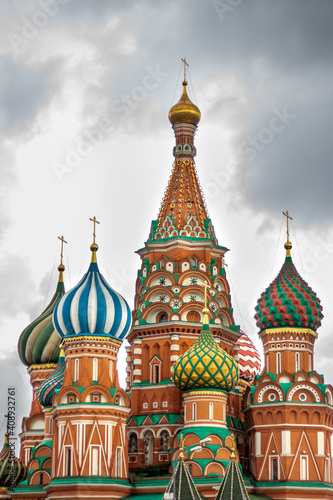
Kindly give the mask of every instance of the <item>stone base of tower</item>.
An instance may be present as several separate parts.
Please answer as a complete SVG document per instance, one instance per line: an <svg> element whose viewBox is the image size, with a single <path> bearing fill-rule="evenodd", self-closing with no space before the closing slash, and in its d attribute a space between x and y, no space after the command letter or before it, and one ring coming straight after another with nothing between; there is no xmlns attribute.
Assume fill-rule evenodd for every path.
<svg viewBox="0 0 333 500"><path fill-rule="evenodd" d="M254 490L255 494L265 495L275 500L333 500L333 485L320 482L316 483L315 482L306 484L303 482L291 482L281 482L267 483L269 482L258 483Z"/></svg>
<svg viewBox="0 0 333 500"><path fill-rule="evenodd" d="M120 478L98 477L90 477L82 478L75 477L61 478L52 481L45 487L46 493L46 498L58 499L67 499L65 498L76 500L83 499L87 500L93 498L94 500L121 499L131 494L133 488L129 481Z"/></svg>

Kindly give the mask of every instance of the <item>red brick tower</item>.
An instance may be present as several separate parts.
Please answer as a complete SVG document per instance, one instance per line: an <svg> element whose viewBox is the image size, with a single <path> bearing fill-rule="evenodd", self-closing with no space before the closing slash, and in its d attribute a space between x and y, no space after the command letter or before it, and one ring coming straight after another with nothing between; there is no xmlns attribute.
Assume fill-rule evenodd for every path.
<svg viewBox="0 0 333 500"><path fill-rule="evenodd" d="M170 379L171 369L178 357L188 350L198 338L203 320L204 282L208 282L208 313L210 329L216 340L233 357L235 343L240 336L239 328L234 325L229 286L227 281L223 262L227 248L218 245L213 226L209 218L197 176L194 160L195 153L194 137L201 115L199 109L190 100L187 94L187 79L183 83L183 92L179 102L170 109L169 118L175 134L176 142L173 152L175 159L171 175L157 220L153 221L149 238L144 247L138 251L142 261L136 284L135 306L133 316L133 327L127 338L131 344L127 349L127 380L132 410L128 428L129 434L129 452L130 468L155 465L168 466L170 459L170 444L175 433L184 426L183 405L180 391ZM233 391L229 397L231 401L230 407L236 414L240 401L240 393Z"/></svg>
<svg viewBox="0 0 333 500"><path fill-rule="evenodd" d="M316 329L321 325L322 314L320 302L316 295L298 273L292 261L290 251L292 247L287 229L286 259L277 277L260 297L256 309L256 317L264 347L265 359L265 368L261 375L255 379L254 385L248 388L245 394L245 413L247 428L251 438L251 467L257 482L256 492L267 494L273 498L290 499L294 498L333 499L332 475L333 386L324 384L323 376L315 371L313 361L314 342L317 337Z"/></svg>

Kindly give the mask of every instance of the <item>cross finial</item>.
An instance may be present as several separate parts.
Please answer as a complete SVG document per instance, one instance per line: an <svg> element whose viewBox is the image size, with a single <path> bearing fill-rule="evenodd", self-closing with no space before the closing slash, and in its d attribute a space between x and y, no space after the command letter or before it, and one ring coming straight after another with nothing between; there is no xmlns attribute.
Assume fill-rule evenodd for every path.
<svg viewBox="0 0 333 500"><path fill-rule="evenodd" d="M210 285L209 285L206 280L204 283L200 283L202 284L200 285L204 287L204 307L207 308L207 290L210 289Z"/></svg>
<svg viewBox="0 0 333 500"><path fill-rule="evenodd" d="M96 237L96 224L100 224L100 222L96 219L95 215L93 218L89 218L91 219L89 220L93 222L93 242L90 247L90 248L92 252L92 256L91 263L95 263L97 262L96 257L96 253L98 249L98 246L95 241Z"/></svg>
<svg viewBox="0 0 333 500"><path fill-rule="evenodd" d="M61 245L60 260L60 265L63 265L63 244L66 243L67 245L67 241L65 241L64 236L59 237L58 235L58 239L61 241Z"/></svg>
<svg viewBox="0 0 333 500"><path fill-rule="evenodd" d="M228 265L225 261L225 257L223 255L222 260L222 267L223 269L226 265L228 268Z"/></svg>
<svg viewBox="0 0 333 500"><path fill-rule="evenodd" d="M189 65L186 60L186 58L181 58L181 60L184 64L184 81L186 81L186 67L189 67Z"/></svg>
<svg viewBox="0 0 333 500"><path fill-rule="evenodd" d="M5 417L7 420L6 426L5 443L8 444L9 442L9 414L6 414Z"/></svg>
<svg viewBox="0 0 333 500"><path fill-rule="evenodd" d="M284 212L281 213L286 216L287 222L287 232L286 230L287 236L287 240L289 243L289 219L293 220L291 219L294 219L290 216L288 211Z"/></svg>
<svg viewBox="0 0 333 500"><path fill-rule="evenodd" d="M95 244L96 232L95 234L96 228L96 223L99 224L101 223L96 219L95 215L94 217L89 219L89 220L93 222L93 244Z"/></svg>

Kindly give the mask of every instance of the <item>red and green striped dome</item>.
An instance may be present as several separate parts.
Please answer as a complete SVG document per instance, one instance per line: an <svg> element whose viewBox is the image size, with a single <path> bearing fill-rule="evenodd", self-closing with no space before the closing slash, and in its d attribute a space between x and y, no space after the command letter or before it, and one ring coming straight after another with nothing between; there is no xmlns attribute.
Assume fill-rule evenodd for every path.
<svg viewBox="0 0 333 500"><path fill-rule="evenodd" d="M271 328L291 327L311 329L315 331L320 326L323 316L320 302L315 293L301 277L297 271L292 261L291 257L287 255L285 261L279 273L275 279L261 296L257 304L255 317L257 325L261 331Z"/></svg>

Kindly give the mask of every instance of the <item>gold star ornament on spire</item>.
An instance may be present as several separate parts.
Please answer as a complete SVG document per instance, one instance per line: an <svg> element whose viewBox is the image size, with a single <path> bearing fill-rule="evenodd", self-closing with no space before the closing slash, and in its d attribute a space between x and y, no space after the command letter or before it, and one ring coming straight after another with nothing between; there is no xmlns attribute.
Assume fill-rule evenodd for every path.
<svg viewBox="0 0 333 500"><path fill-rule="evenodd" d="M294 219L290 216L288 211L284 212L281 213L286 216L287 226L287 231L286 229L287 237L287 241L284 245L284 246L286 250L286 257L291 257L291 253L290 251L292 247L292 243L289 240L289 218L290 220Z"/></svg>
<svg viewBox="0 0 333 500"><path fill-rule="evenodd" d="M100 224L100 222L96 219L95 215L94 217L89 219L89 220L93 222L93 242L90 247L90 248L92 252L92 257L91 261L92 263L96 263L97 262L96 257L96 253L98 249L98 245L96 243L96 224Z"/></svg>

